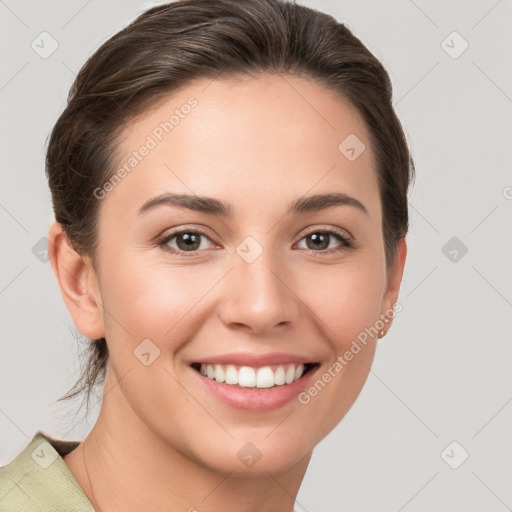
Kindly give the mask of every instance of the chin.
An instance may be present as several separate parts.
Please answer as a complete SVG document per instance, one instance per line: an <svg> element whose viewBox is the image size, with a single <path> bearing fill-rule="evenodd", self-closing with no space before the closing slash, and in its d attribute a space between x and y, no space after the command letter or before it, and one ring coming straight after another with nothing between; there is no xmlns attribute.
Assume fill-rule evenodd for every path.
<svg viewBox="0 0 512 512"><path fill-rule="evenodd" d="M268 473L277 474L290 470L294 466L309 461L314 446L313 442L306 444L288 433L281 435L272 434L268 438L268 428L259 437L250 435L241 440L241 438L226 440L226 443L216 443L214 447L208 446L203 453L198 453L196 443L194 449L196 461L205 467L223 473L231 473L238 476L252 476L257 477L268 476Z"/></svg>

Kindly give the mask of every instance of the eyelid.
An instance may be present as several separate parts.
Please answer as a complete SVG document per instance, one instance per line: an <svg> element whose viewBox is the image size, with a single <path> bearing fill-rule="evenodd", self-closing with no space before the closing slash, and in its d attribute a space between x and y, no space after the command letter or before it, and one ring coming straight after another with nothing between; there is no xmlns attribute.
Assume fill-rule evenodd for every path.
<svg viewBox="0 0 512 512"><path fill-rule="evenodd" d="M345 230L341 228L335 226L325 225L315 225L305 229L308 230L303 233L301 239L306 236L313 233L320 232L332 232L337 234L345 239L349 241L353 241L353 237Z"/></svg>
<svg viewBox="0 0 512 512"><path fill-rule="evenodd" d="M186 232L197 232L209 238L213 243L212 237L214 237L213 233L210 229L205 226L200 225L182 225L172 228L168 231L165 231L157 237L159 241L160 240L180 234Z"/></svg>

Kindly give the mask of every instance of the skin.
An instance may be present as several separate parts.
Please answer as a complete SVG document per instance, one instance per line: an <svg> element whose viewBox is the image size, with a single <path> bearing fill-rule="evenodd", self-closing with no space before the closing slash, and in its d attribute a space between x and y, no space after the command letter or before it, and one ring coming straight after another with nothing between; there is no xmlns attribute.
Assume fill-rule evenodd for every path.
<svg viewBox="0 0 512 512"><path fill-rule="evenodd" d="M307 406L293 400L277 410L260 413L233 408L203 389L189 361L232 352L270 353L283 352L304 355L321 364L315 373L319 378L362 332L396 304L406 256L406 243L400 240L393 267L386 270L380 201L374 157L365 123L350 103L319 85L294 76L264 75L240 80L200 80L175 93L130 123L122 138L117 157L119 165L146 140L149 133L193 95L199 104L100 202L98 268L72 250L57 222L50 229L51 260L65 301L79 332L90 338L106 337L110 354L103 402L98 420L85 441L63 459L97 511L183 510L291 511L314 448L342 419L358 396L368 376L377 343L376 335ZM212 197L232 205L232 218L163 205L140 216L136 213L145 201L166 191ZM346 193L363 203L369 214L346 204L312 212L287 214L288 206L301 196L334 192ZM200 225L208 230L195 256L170 254L154 240L180 226L189 231ZM328 247L341 249L328 255L305 235L335 227L349 234L357 245L348 249L332 235ZM351 162L337 148L350 133L364 142L367 150ZM147 337L159 348L161 355L146 367L134 355L135 348ZM247 236L252 236L264 251L253 263L246 263L235 250ZM255 465L247 469L236 454L249 441L263 454ZM175 249L187 247L175 237L169 244Z"/></svg>

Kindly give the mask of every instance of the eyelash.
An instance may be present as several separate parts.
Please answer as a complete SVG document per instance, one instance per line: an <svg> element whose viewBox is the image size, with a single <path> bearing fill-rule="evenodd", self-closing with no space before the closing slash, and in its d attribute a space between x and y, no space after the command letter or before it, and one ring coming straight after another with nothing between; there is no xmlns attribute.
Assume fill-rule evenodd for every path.
<svg viewBox="0 0 512 512"><path fill-rule="evenodd" d="M199 228L196 227L192 229L181 229L159 238L156 243L158 247L161 247L168 252L175 255L181 255L185 257L192 257L200 255L201 251L197 250L193 251L185 251L177 250L166 245L170 242L169 241L178 235L185 233L200 234L204 236L210 240L209 233ZM342 232L331 228L326 230L318 229L313 230L305 234L299 241L301 241L308 236L314 234L323 234L332 235L341 242L341 246L325 250L315 251L310 249L306 249L315 256L336 253L353 247L353 242Z"/></svg>

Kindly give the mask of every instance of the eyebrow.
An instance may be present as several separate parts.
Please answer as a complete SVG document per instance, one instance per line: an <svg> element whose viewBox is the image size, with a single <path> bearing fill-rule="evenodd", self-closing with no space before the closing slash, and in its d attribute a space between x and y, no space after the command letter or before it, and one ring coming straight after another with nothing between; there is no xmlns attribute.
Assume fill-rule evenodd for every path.
<svg viewBox="0 0 512 512"><path fill-rule="evenodd" d="M174 206L200 212L228 217L232 216L232 210L231 205L213 198L202 196L182 194L165 193L150 199L143 204L138 211L139 216L155 208L162 205ZM344 193L330 193L328 194L318 194L297 199L289 207L288 213L304 213L318 211L337 206L350 206L355 208L369 216L368 210L359 200Z"/></svg>

